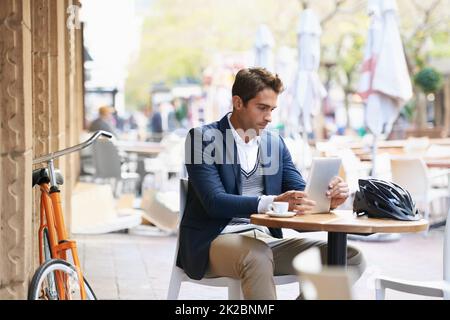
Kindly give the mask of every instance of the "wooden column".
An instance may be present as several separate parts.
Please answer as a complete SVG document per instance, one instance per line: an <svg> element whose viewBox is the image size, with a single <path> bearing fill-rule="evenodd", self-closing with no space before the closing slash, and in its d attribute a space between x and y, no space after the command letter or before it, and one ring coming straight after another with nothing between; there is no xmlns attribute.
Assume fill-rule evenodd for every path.
<svg viewBox="0 0 450 320"><path fill-rule="evenodd" d="M51 122L50 90L53 90L50 83L49 66L50 61L49 56L49 25L46 20L49 19L49 0L35 0L31 2L32 22L32 31L33 73L32 77L33 81L33 149L33 157L41 156L50 152L50 144L49 142Z"/></svg>
<svg viewBox="0 0 450 320"><path fill-rule="evenodd" d="M1 0L0 5L0 149L0 169L1 173L0 192L0 299L26 299L29 277L32 271L32 198L31 179L32 157L32 81L31 20L31 0Z"/></svg>
<svg viewBox="0 0 450 320"><path fill-rule="evenodd" d="M65 133L66 131L65 140L66 145L70 146L79 142L74 140L74 130L76 118L75 99L75 74L76 70L75 61L75 39L76 25L73 20L73 10L70 17L68 14L65 18L64 30L65 30L65 71L66 77L65 81L67 95L66 93ZM66 156L64 160L68 170L66 170L66 177L68 182L65 187L65 194L63 194L63 199L66 203L65 210L65 221L70 231L71 215L71 192L73 188L73 181L76 177L73 166L75 161L76 154L72 154L67 156ZM75 5L73 0L64 0L66 9ZM67 20L72 19L72 21Z"/></svg>
<svg viewBox="0 0 450 320"><path fill-rule="evenodd" d="M75 29L75 70L74 79L75 113L75 119L72 134L72 140L73 144L79 143L79 139L81 131L83 127L84 117L84 59L83 30L81 25L81 29ZM80 154L78 154L74 157L74 161L72 166L73 170L73 175L78 178L80 174ZM74 182L73 187L76 186Z"/></svg>
<svg viewBox="0 0 450 320"><path fill-rule="evenodd" d="M33 75L33 131L34 135L33 152L33 157L41 156L64 148L65 144L61 142L60 136L65 134L64 123L60 119L62 114L64 114L64 106L59 105L58 96L59 86L58 71L58 41L57 18L58 9L57 0L36 0L31 2L32 28ZM39 190L34 189L34 229L36 234L39 224ZM35 266L37 266L38 240L34 237ZM61 166L61 161L55 160L55 167L61 170L64 176L64 166ZM47 165L44 163L36 166L41 167Z"/></svg>
<svg viewBox="0 0 450 320"><path fill-rule="evenodd" d="M78 62L77 53L82 46L76 37L78 30L69 30L67 8L74 2L70 0L0 0L0 170L1 174L0 189L0 299L26 299L29 281L37 265L37 257L38 199L33 199L31 185L32 159L37 156L62 149L77 142L81 128L80 103L82 99L78 74L82 72L82 65ZM78 179L77 155L56 161L56 166L60 168L66 180L62 190L63 207L66 213L66 222L70 224L70 211L71 189Z"/></svg>

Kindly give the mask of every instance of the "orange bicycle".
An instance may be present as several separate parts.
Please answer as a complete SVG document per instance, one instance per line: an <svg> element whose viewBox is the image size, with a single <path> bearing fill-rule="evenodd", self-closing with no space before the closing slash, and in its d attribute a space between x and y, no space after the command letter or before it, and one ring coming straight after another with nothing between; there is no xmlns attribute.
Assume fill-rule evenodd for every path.
<svg viewBox="0 0 450 320"><path fill-rule="evenodd" d="M54 168L54 159L67 154L80 150L89 146L101 136L112 138L111 133L104 131L97 131L87 140L81 144L34 159L33 164L47 162L47 167L34 170L32 186L39 185L41 193L40 202L40 225L38 234L39 238L39 256L40 264L31 281L28 292L28 300L74 300L81 299L96 300L95 295L82 273L78 256L76 242L68 238L61 203L59 186L63 184L63 178L59 171ZM67 260L67 251L71 252L73 264Z"/></svg>

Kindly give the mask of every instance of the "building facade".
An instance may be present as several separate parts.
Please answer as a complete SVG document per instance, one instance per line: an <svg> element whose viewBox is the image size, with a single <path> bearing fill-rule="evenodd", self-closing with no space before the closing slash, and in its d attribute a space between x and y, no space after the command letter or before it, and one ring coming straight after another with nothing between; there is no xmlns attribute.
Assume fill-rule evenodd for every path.
<svg viewBox="0 0 450 320"><path fill-rule="evenodd" d="M77 0L1 0L0 5L0 161L0 299L25 299L30 279L38 265L38 245L37 231L39 226L38 191L31 188L32 170L43 165L33 166L31 159L78 143L83 119L83 51L81 27L77 15L80 4ZM79 155L73 154L55 162L65 177L65 183L62 189L62 198L66 216L66 222L70 221L71 191L78 177L79 165Z"/></svg>

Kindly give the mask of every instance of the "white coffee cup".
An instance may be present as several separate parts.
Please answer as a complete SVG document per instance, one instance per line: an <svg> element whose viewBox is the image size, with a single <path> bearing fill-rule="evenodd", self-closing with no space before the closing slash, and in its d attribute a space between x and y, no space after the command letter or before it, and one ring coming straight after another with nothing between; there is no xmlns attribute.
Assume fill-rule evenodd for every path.
<svg viewBox="0 0 450 320"><path fill-rule="evenodd" d="M285 214L288 212L289 204L288 202L273 202L273 203L269 205L269 210L279 214Z"/></svg>

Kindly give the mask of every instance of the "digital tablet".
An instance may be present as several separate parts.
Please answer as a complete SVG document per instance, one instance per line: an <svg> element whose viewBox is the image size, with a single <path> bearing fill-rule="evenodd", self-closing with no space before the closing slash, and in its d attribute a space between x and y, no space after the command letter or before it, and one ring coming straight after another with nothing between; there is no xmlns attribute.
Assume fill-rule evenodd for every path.
<svg viewBox="0 0 450 320"><path fill-rule="evenodd" d="M330 205L331 199L327 198L326 193L328 190L328 186L334 176L338 176L341 163L341 158L313 158L311 169L309 174L305 191L309 199L314 200L316 203L312 211L307 213L328 213L330 210Z"/></svg>

